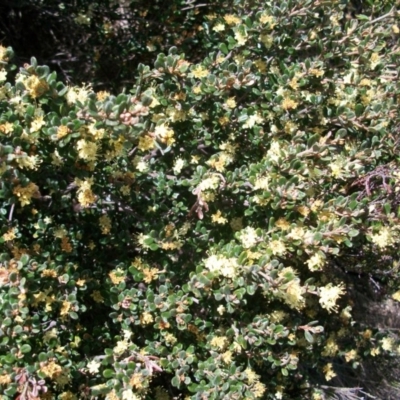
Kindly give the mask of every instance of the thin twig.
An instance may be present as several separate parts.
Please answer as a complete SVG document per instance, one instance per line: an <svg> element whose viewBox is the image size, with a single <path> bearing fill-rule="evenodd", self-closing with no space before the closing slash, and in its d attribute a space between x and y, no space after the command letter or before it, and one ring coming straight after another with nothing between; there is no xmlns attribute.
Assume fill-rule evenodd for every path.
<svg viewBox="0 0 400 400"><path fill-rule="evenodd" d="M11 205L11 207L8 220L10 223L12 220L13 214L15 207L15 203Z"/></svg>
<svg viewBox="0 0 400 400"><path fill-rule="evenodd" d="M373 20L366 23L368 25L372 24L379 21L391 16L392 16L393 12L395 11L395 7L392 7L392 8L388 13Z"/></svg>

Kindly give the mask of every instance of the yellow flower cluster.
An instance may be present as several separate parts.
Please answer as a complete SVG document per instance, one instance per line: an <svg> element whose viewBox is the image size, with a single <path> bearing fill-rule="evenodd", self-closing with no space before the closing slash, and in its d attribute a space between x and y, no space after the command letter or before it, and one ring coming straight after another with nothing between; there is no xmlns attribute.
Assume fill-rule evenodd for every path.
<svg viewBox="0 0 400 400"><path fill-rule="evenodd" d="M228 220L222 216L221 212L219 209L216 213L211 216L212 220L212 222L214 222L218 224L223 224L227 223Z"/></svg>
<svg viewBox="0 0 400 400"><path fill-rule="evenodd" d="M154 148L155 146L154 140L151 136L147 135L146 135L139 137L139 141L138 146L139 150L144 151L150 150Z"/></svg>
<svg viewBox="0 0 400 400"><path fill-rule="evenodd" d="M8 60L8 56L7 58L6 53L7 49L4 46L0 45L0 62L4 62Z"/></svg>
<svg viewBox="0 0 400 400"><path fill-rule="evenodd" d="M228 25L236 25L240 23L241 21L241 19L240 18L236 16L231 14L228 14L223 17L225 21Z"/></svg>
<svg viewBox="0 0 400 400"><path fill-rule="evenodd" d="M84 103L88 98L91 91L91 89L90 85L85 85L87 86L77 87L69 87L69 88L66 94L67 103L71 105L76 104L79 100L79 102Z"/></svg>
<svg viewBox="0 0 400 400"><path fill-rule="evenodd" d="M89 161L87 162L92 162L96 161L98 149L98 145L95 143L84 139L80 139L77 143L77 145L78 153L80 158Z"/></svg>
<svg viewBox="0 0 400 400"><path fill-rule="evenodd" d="M250 248L254 246L260 239L255 229L251 227L248 226L240 232L240 240L244 248Z"/></svg>
<svg viewBox="0 0 400 400"><path fill-rule="evenodd" d="M228 344L228 338L225 336L215 336L211 339L210 344L212 347L216 347L217 349L221 350L225 349Z"/></svg>
<svg viewBox="0 0 400 400"><path fill-rule="evenodd" d="M85 208L88 207L93 204L96 200L96 198L91 189L91 187L93 184L93 178L89 178L84 180L80 180L79 178L76 178L74 183L78 186L78 190L77 192L78 196L78 200L81 206Z"/></svg>
<svg viewBox="0 0 400 400"><path fill-rule="evenodd" d="M44 94L47 90L48 92L49 87L46 81L44 80L39 79L36 75L32 75L25 79L22 79L22 81L27 90L29 94L32 98L37 98Z"/></svg>
<svg viewBox="0 0 400 400"><path fill-rule="evenodd" d="M2 236L5 241L11 241L16 238L15 230L16 229L12 228L7 231L7 232L2 235L4 236Z"/></svg>
<svg viewBox="0 0 400 400"><path fill-rule="evenodd" d="M117 285L122 282L125 281L125 277L126 278L123 271L119 268L117 268L117 269L110 272L109 275L110 279L114 285Z"/></svg>
<svg viewBox="0 0 400 400"><path fill-rule="evenodd" d="M334 376L335 378L336 374L333 369L332 367L332 363L328 363L323 367L323 371L325 375L325 379L328 381L330 381Z"/></svg>
<svg viewBox="0 0 400 400"><path fill-rule="evenodd" d="M42 364L40 368L40 372L41 372L45 375L51 379L55 379L55 378L63 373L63 368L59 365L53 361L49 361L49 362Z"/></svg>
<svg viewBox="0 0 400 400"><path fill-rule="evenodd" d="M193 68L191 72L192 72L193 77L198 78L198 79L201 78L206 77L209 73L210 72L201 65L198 65L194 68Z"/></svg>
<svg viewBox="0 0 400 400"><path fill-rule="evenodd" d="M22 207L31 203L31 199L40 197L39 188L34 183L30 182L27 186L23 187L20 185L16 186L13 190L13 192L18 198L20 202Z"/></svg>
<svg viewBox="0 0 400 400"><path fill-rule="evenodd" d="M99 219L99 224L103 235L104 234L109 234L111 230L112 224L111 225L111 220L108 215L104 214Z"/></svg>
<svg viewBox="0 0 400 400"><path fill-rule="evenodd" d="M204 262L206 268L210 271L228 278L233 278L237 275L237 271L238 267L237 260L234 258L227 258L221 255L212 255L207 258Z"/></svg>
<svg viewBox="0 0 400 400"><path fill-rule="evenodd" d="M164 142L167 146L171 146L175 141L174 136L174 131L167 125L163 123L157 126L156 125L155 132L154 132L158 140L160 140L163 144Z"/></svg>
<svg viewBox="0 0 400 400"><path fill-rule="evenodd" d="M320 292L319 294L320 298L319 301L321 305L324 309L328 310L329 314L332 311L337 312L337 307L336 302L341 295L345 294L344 287L342 283L338 286L334 286L330 283L324 287L320 288Z"/></svg>
<svg viewBox="0 0 400 400"><path fill-rule="evenodd" d="M395 239L393 233L389 227L382 227L379 232L376 234L371 235L371 238L372 242L382 249L392 245L395 243Z"/></svg>

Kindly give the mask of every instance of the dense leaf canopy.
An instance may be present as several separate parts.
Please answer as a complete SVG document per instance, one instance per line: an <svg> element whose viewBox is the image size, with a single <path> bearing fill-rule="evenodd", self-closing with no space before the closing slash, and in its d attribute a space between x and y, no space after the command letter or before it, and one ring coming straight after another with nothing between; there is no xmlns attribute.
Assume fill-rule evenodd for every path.
<svg viewBox="0 0 400 400"><path fill-rule="evenodd" d="M0 46L0 382L4 399L52 398L160 399L290 399L361 398L368 392L386 399L398 395L395 387L400 345L394 322L384 318L400 301L399 259L397 247L400 240L399 89L399 12L394 1L371 2L361 10L348 1L299 0L278 2L236 1L227 8L175 1L164 11L128 4L124 15L165 19L165 41L153 37L151 22L130 41L144 44L142 62L132 71L127 43L103 30L108 17L122 12L123 3L106 4L97 12L86 2L72 12L65 4L51 18L71 20L92 36L83 38L86 47L102 33L125 50L113 61L120 70L116 84L101 80L99 60L114 55L102 53L85 71L56 73L33 58L16 71L11 47ZM83 76L93 79L92 84L72 84ZM175 24L184 23L189 42ZM109 31L127 29L109 22ZM41 2L32 2L32 10L41 11ZM154 66L148 65L155 50Z"/></svg>

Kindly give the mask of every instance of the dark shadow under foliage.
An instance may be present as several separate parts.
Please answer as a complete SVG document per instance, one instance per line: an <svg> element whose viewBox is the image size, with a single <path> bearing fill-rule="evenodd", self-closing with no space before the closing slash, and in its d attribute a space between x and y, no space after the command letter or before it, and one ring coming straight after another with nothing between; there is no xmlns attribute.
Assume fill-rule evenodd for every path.
<svg viewBox="0 0 400 400"><path fill-rule="evenodd" d="M208 51L201 45L204 35L201 25L205 15L227 9L228 2L220 1L198 4L194 1L176 0L167 2L163 0L142 1L119 1L105 0L94 2L82 1L64 2L56 0L45 1L35 0L22 0L18 1L1 1L0 6L0 44L13 47L17 57L15 62L19 65L29 62L31 57L35 56L40 64L44 64L57 71L64 82L76 84L89 81L96 89L120 90L134 83L138 63L152 65L158 53L176 45L193 61L200 61Z"/></svg>

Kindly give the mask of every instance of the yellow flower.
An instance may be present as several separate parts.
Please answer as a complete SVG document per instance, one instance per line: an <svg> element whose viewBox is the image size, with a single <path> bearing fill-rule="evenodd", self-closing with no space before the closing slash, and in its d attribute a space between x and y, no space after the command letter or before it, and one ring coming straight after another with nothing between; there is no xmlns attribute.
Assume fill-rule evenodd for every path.
<svg viewBox="0 0 400 400"><path fill-rule="evenodd" d="M228 220L226 218L222 217L221 211L219 210L214 214L212 216L212 222L218 223L219 224L223 224L227 223Z"/></svg>
<svg viewBox="0 0 400 400"><path fill-rule="evenodd" d="M68 301L63 301L60 311L60 315L63 316L68 315L69 312L71 308L71 303Z"/></svg>
<svg viewBox="0 0 400 400"><path fill-rule="evenodd" d="M223 116L219 118L218 121L222 126L224 126L228 124L229 122L229 118L227 116Z"/></svg>
<svg viewBox="0 0 400 400"><path fill-rule="evenodd" d="M94 360L91 360L87 365L87 367L88 371L92 374L99 372L99 369L101 365L101 363Z"/></svg>
<svg viewBox="0 0 400 400"><path fill-rule="evenodd" d="M59 396L60 400L77 400L77 398L72 392L68 391L66 392L64 392Z"/></svg>
<svg viewBox="0 0 400 400"><path fill-rule="evenodd" d="M149 324L154 321L154 319L152 315L148 312L145 312L140 316L140 320L141 324L145 325Z"/></svg>
<svg viewBox="0 0 400 400"><path fill-rule="evenodd" d="M34 156L29 156L25 154L22 155L16 159L18 165L22 168L37 170L38 166L41 162L41 160L37 157L39 156L32 155Z"/></svg>
<svg viewBox="0 0 400 400"><path fill-rule="evenodd" d="M77 147L79 155L79 157L90 162L90 161L94 161L96 160L97 156L98 147L96 143L88 141L84 139L82 139L77 142Z"/></svg>
<svg viewBox="0 0 400 400"><path fill-rule="evenodd" d="M138 373L134 373L131 377L129 383L133 388L138 389L138 390L143 388L143 383L145 382L145 378L142 374Z"/></svg>
<svg viewBox="0 0 400 400"><path fill-rule="evenodd" d="M247 367L244 371L245 374L249 384L251 384L257 381L260 377L260 376L255 373L252 369L248 368Z"/></svg>
<svg viewBox="0 0 400 400"><path fill-rule="evenodd" d="M267 22L272 29L275 25L274 21L274 17L266 14L262 14L260 17L260 22L265 25Z"/></svg>
<svg viewBox="0 0 400 400"><path fill-rule="evenodd" d="M225 104L228 108L232 108L232 109L236 107L237 105L234 97L231 97L226 100Z"/></svg>
<svg viewBox="0 0 400 400"><path fill-rule="evenodd" d="M67 237L63 237L61 240L61 247L62 251L69 253L72 252L73 249L71 244L70 243L68 238Z"/></svg>
<svg viewBox="0 0 400 400"><path fill-rule="evenodd" d="M341 295L345 294L343 282L338 286L334 286L330 283L324 287L320 288L320 292L319 294L320 298L319 301L321 305L324 309L328 310L329 314L332 311L337 312L337 307L336 302Z"/></svg>
<svg viewBox="0 0 400 400"><path fill-rule="evenodd" d="M213 28L214 31L216 32L220 32L225 30L225 25L222 23L217 23Z"/></svg>
<svg viewBox="0 0 400 400"><path fill-rule="evenodd" d="M83 103L87 100L91 90L90 84L82 87L70 87L67 92L66 95L67 103L70 104L74 104L78 101L82 103Z"/></svg>
<svg viewBox="0 0 400 400"><path fill-rule="evenodd" d="M16 229L12 228L7 231L7 232L2 235L4 236L2 236L5 241L11 241L16 238L15 230Z"/></svg>
<svg viewBox="0 0 400 400"><path fill-rule="evenodd" d="M254 184L254 190L256 190L260 189L264 191L268 191L269 189L270 178L268 175L266 176L257 177L257 178Z"/></svg>
<svg viewBox="0 0 400 400"><path fill-rule="evenodd" d="M120 269L119 268L115 270L110 272L109 275L110 279L114 285L117 285L122 282L125 281L125 277L124 272Z"/></svg>
<svg viewBox="0 0 400 400"><path fill-rule="evenodd" d="M44 277L57 278L58 276L57 272L54 270L50 269L46 269L42 271L41 276Z"/></svg>
<svg viewBox="0 0 400 400"><path fill-rule="evenodd" d="M380 354L380 350L378 347L376 348L371 349L370 353L374 358L375 356Z"/></svg>
<svg viewBox="0 0 400 400"><path fill-rule="evenodd" d="M325 264L325 260L321 255L320 253L315 253L310 259L306 261L306 264L308 264L308 269L309 267L310 271L315 271L320 270L323 265Z"/></svg>
<svg viewBox="0 0 400 400"><path fill-rule="evenodd" d="M32 121L31 126L31 132L35 132L38 131L46 124L43 118L43 116L39 116L41 117L37 117Z"/></svg>
<svg viewBox="0 0 400 400"><path fill-rule="evenodd" d="M379 232L378 234L372 235L371 236L372 242L382 249L393 244L394 243L394 239L391 230L387 227L383 227Z"/></svg>
<svg viewBox="0 0 400 400"><path fill-rule="evenodd" d="M256 114L250 115L247 119L243 125L244 128L251 128L255 126L253 125L260 124L264 121L264 120L257 112Z"/></svg>
<svg viewBox="0 0 400 400"><path fill-rule="evenodd" d="M194 86L192 90L194 94L200 94L201 92L201 87L199 86Z"/></svg>
<svg viewBox="0 0 400 400"><path fill-rule="evenodd" d="M303 227L301 227L297 226L293 228L288 235L288 237L292 238L294 240L302 240L304 237L306 233Z"/></svg>
<svg viewBox="0 0 400 400"><path fill-rule="evenodd" d="M176 343L177 342L177 338L172 334L171 333L167 333L164 337L164 338L166 342L167 343L172 345Z"/></svg>
<svg viewBox="0 0 400 400"><path fill-rule="evenodd" d="M161 124L155 127L155 134L159 140L163 143L165 143L169 146L176 141L173 137L174 135L174 131L167 125L165 124Z"/></svg>
<svg viewBox="0 0 400 400"><path fill-rule="evenodd" d="M144 151L153 149L155 146L154 139L151 137L147 135L140 137L139 140L138 146L139 150L140 150Z"/></svg>
<svg viewBox="0 0 400 400"><path fill-rule="evenodd" d="M266 388L264 384L260 382L256 382L250 389L251 393L256 397L254 398L261 398L265 392L266 390Z"/></svg>
<svg viewBox="0 0 400 400"><path fill-rule="evenodd" d="M288 230L290 227L290 223L284 218L280 218L276 221L275 226L282 230Z"/></svg>
<svg viewBox="0 0 400 400"><path fill-rule="evenodd" d="M126 196L130 195L131 191L131 189L129 185L123 185L120 189L121 193L125 196Z"/></svg>
<svg viewBox="0 0 400 400"><path fill-rule="evenodd" d="M281 256L285 254L287 250L284 242L280 240L274 240L270 242L268 247L271 249L273 255Z"/></svg>
<svg viewBox="0 0 400 400"><path fill-rule="evenodd" d="M99 224L102 231L102 234L106 234L110 233L112 225L111 223L111 219L107 216L109 215L103 214L99 219Z"/></svg>
<svg viewBox="0 0 400 400"><path fill-rule="evenodd" d="M298 103L293 100L292 99L288 97L284 97L283 101L282 102L282 108L285 110L295 109L298 105Z"/></svg>
<svg viewBox="0 0 400 400"><path fill-rule="evenodd" d="M17 186L13 189L13 193L17 196L20 202L22 207L28 204L30 204L32 197L35 198L39 197L40 195L38 187L34 183L30 182L27 186L23 187L19 185Z"/></svg>
<svg viewBox="0 0 400 400"><path fill-rule="evenodd" d="M392 351L393 349L394 342L393 338L387 337L386 337L381 340L381 346L383 350L388 351Z"/></svg>
<svg viewBox="0 0 400 400"><path fill-rule="evenodd" d="M209 73L210 72L201 65L197 65L191 72L192 72L193 77L197 78L201 78L206 77Z"/></svg>
<svg viewBox="0 0 400 400"><path fill-rule="evenodd" d="M57 138L60 139L66 136L70 131L70 130L67 126L63 125L62 125L57 128Z"/></svg>
<svg viewBox="0 0 400 400"><path fill-rule="evenodd" d="M345 358L346 362L349 362L355 359L357 355L357 351L353 349L354 350L351 350L345 353Z"/></svg>
<svg viewBox="0 0 400 400"><path fill-rule="evenodd" d="M260 34L260 40L264 45L267 49L271 48L273 43L273 36L271 35L266 34L262 34L261 36Z"/></svg>
<svg viewBox="0 0 400 400"><path fill-rule="evenodd" d="M237 41L239 45L245 45L245 44L247 40L247 33L243 32L239 30L237 30L234 35L236 40Z"/></svg>
<svg viewBox="0 0 400 400"><path fill-rule="evenodd" d="M205 267L210 271L219 274L228 278L235 278L237 271L237 262L235 258L227 258L223 256L218 255L212 255L204 261Z"/></svg>
<svg viewBox="0 0 400 400"><path fill-rule="evenodd" d="M14 128L13 124L9 122L7 122L3 124L0 124L0 132L7 134L8 134L12 132Z"/></svg>
<svg viewBox="0 0 400 400"><path fill-rule="evenodd" d="M124 341L118 341L116 346L113 349L113 353L117 355L121 355L122 354L128 349L129 343L127 340L122 340Z"/></svg>
<svg viewBox="0 0 400 400"><path fill-rule="evenodd" d="M259 240L260 239L257 234L255 229L251 227L247 227L241 231L240 234L240 240L245 248L250 248L254 246Z"/></svg>
<svg viewBox="0 0 400 400"><path fill-rule="evenodd" d="M254 63L257 68L260 71L258 72L265 73L267 70L267 65L263 60L259 59L254 62Z"/></svg>
<svg viewBox="0 0 400 400"><path fill-rule="evenodd" d="M302 289L297 279L294 279L284 286L286 286L286 293L283 293L283 297L285 301L290 307L294 309L298 309L303 308L305 303L302 294Z"/></svg>
<svg viewBox="0 0 400 400"><path fill-rule="evenodd" d="M91 295L90 295L94 300L95 302L99 303L104 302L104 299L100 292L101 291L96 290L95 289Z"/></svg>
<svg viewBox="0 0 400 400"><path fill-rule="evenodd" d="M310 211L310 209L308 207L304 206L300 206L295 209L303 216L306 217L309 215Z"/></svg>
<svg viewBox="0 0 400 400"><path fill-rule="evenodd" d="M332 363L328 363L323 369L323 371L325 374L325 378L328 382L329 381L334 377L336 376L336 374L333 370L332 365Z"/></svg>
<svg viewBox="0 0 400 400"><path fill-rule="evenodd" d="M45 375L51 379L53 379L58 376L62 374L63 370L63 368L59 365L53 361L51 361L41 365L41 366L39 370L41 372Z"/></svg>
<svg viewBox="0 0 400 400"><path fill-rule="evenodd" d="M157 268L144 268L142 272L143 272L143 279L145 283L150 283L155 279L157 278L159 272Z"/></svg>
<svg viewBox="0 0 400 400"><path fill-rule="evenodd" d="M92 191L90 190L92 189L81 189L83 190L78 190L78 200L81 206L85 208L90 206L91 205L96 201L96 197Z"/></svg>
<svg viewBox="0 0 400 400"><path fill-rule="evenodd" d="M212 347L216 347L217 349L222 350L228 345L228 338L225 336L215 336L211 339L210 344Z"/></svg>
<svg viewBox="0 0 400 400"><path fill-rule="evenodd" d="M223 17L225 21L228 25L236 25L240 23L241 21L241 19L236 16L231 14L228 14Z"/></svg>
<svg viewBox="0 0 400 400"><path fill-rule="evenodd" d="M321 354L322 356L327 357L332 357L336 355L339 349L338 344L337 346L336 340L334 335L330 335L327 341L323 351Z"/></svg>
<svg viewBox="0 0 400 400"><path fill-rule="evenodd" d="M393 294L392 293L392 298L395 300L400 302L400 290L398 291Z"/></svg>
<svg viewBox="0 0 400 400"><path fill-rule="evenodd" d="M96 93L96 97L98 101L102 101L109 97L110 95L111 94L107 91L100 91Z"/></svg>
<svg viewBox="0 0 400 400"><path fill-rule="evenodd" d="M324 75L325 71L315 68L311 68L307 71L312 75L318 77L322 77Z"/></svg>
<svg viewBox="0 0 400 400"><path fill-rule="evenodd" d="M372 52L370 59L370 63L371 69L375 69L376 67L380 62L380 58L379 54L374 52L373 54Z"/></svg>
<svg viewBox="0 0 400 400"><path fill-rule="evenodd" d="M176 159L173 167L173 171L175 175L178 175L181 171L185 164L185 161L181 158L180 157Z"/></svg>
<svg viewBox="0 0 400 400"><path fill-rule="evenodd" d="M27 78L27 79L23 81L25 87L32 98L37 98L44 94L49 88L49 87L46 81L44 80L39 79L36 75L32 75Z"/></svg>
<svg viewBox="0 0 400 400"><path fill-rule="evenodd" d="M392 28L393 33L398 34L400 31L399 27L397 25L393 25Z"/></svg>
<svg viewBox="0 0 400 400"><path fill-rule="evenodd" d="M0 62L3 61L7 61L8 59L7 55L6 57L7 48L3 47L5 46L0 45Z"/></svg>
<svg viewBox="0 0 400 400"><path fill-rule="evenodd" d="M226 364L230 364L232 361L232 352L228 350L229 351L227 351L221 355L221 357L222 361Z"/></svg>

